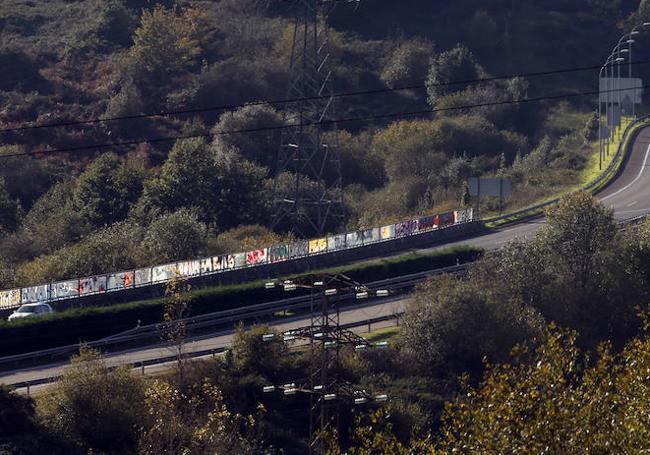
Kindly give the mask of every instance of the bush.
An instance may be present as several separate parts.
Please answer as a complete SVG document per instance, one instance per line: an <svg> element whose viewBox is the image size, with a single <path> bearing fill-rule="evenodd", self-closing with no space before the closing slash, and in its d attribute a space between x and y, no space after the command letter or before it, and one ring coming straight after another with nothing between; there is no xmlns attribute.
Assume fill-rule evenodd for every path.
<svg viewBox="0 0 650 455"><path fill-rule="evenodd" d="M52 393L42 397L38 408L46 426L54 432L64 435L85 451L112 453L134 452L137 445L140 424L144 416L144 385L141 380L131 375L131 369L126 366L110 368L102 357L96 352L82 347L78 356L73 357L71 364L64 372Z"/></svg>
<svg viewBox="0 0 650 455"><path fill-rule="evenodd" d="M172 213L162 215L153 221L144 234L143 247L147 254L148 261L152 263L165 263L200 256L207 244L208 227L200 222L195 210L181 209Z"/></svg>

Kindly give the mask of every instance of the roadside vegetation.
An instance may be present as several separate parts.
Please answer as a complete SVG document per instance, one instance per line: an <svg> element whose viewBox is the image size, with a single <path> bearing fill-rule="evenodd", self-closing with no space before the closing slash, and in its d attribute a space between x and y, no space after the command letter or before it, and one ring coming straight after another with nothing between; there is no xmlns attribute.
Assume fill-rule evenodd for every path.
<svg viewBox="0 0 650 455"><path fill-rule="evenodd" d="M398 332L390 330L374 335L390 337L389 349L356 352L351 345L341 349L341 374L352 387L390 396L387 405L340 406L340 431L328 434L330 454L425 453L583 452L622 453L649 450L647 432L649 334L650 268L650 221L622 232L616 229L611 211L585 192L565 196L559 205L547 211L548 221L529 243L513 242L473 263L466 278L438 277L416 289ZM11 432L0 424L0 445L7 453L38 453L46 447L50 453L220 453L225 446L232 453L305 453L308 436L309 397L262 393L262 386L286 384L309 374L309 350L293 349L278 336L272 341L262 341L262 335L274 330L260 326L247 331L240 328L228 353L214 359L186 363L157 378L144 378L124 368L109 369L100 354L83 348L58 384L31 400L7 391L0 392L0 422L11 419Z"/></svg>
<svg viewBox="0 0 650 455"><path fill-rule="evenodd" d="M290 239L286 232L269 232L274 157L280 141L278 130L232 135L223 132L281 125L285 105L258 101L282 99L291 78L288 68L292 18L285 2L260 2L252 0L182 1L99 0L31 2L24 0L6 0L0 6L0 63L4 70L0 88L0 200L0 289L247 248ZM483 211L494 213L528 204L583 183L595 136L592 99L580 97L560 102L506 104L518 99L593 90L593 73L581 72L494 80L475 84L443 85L454 81L594 65L628 23L643 22L648 7L618 0L483 2L469 0L435 5L409 0L396 13L393 2L382 0L356 10L341 4L330 20L335 91L345 93L386 88L395 90L373 96L342 97L337 112L341 118L437 109L436 113L389 122L382 120L341 124L338 140L343 172L347 224L334 230L366 227L467 204L465 182L469 176L502 176L513 179L515 194L502 208L496 200L485 199ZM24 126L222 106L242 105L232 110L215 109L189 115L174 115L20 131ZM208 135L203 138L31 156L8 156L51 148L65 148L177 135ZM493 102L505 104L470 109L463 106ZM292 179L283 174L280 187Z"/></svg>
<svg viewBox="0 0 650 455"><path fill-rule="evenodd" d="M0 357L96 340L140 326L159 322L165 303L164 297L127 302L102 302L78 308L71 308L38 318L27 318L10 322L0 320ZM332 268L313 270L309 273L343 273L359 282L365 283L474 261L482 255L482 250L471 247L452 247L429 253L412 253L392 258L366 261L351 265ZM241 284L212 286L192 290L186 294L191 307L191 316L238 308L266 301L279 300L286 297L281 291L264 289L264 283L269 280L257 280ZM299 275L285 277L281 279L301 279ZM12 343L17 339L22 339L22 343Z"/></svg>

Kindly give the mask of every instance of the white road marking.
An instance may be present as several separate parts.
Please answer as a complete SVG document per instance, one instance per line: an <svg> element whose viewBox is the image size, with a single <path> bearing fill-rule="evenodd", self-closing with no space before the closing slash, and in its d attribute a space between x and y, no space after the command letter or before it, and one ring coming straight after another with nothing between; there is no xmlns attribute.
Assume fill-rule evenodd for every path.
<svg viewBox="0 0 650 455"><path fill-rule="evenodd" d="M641 177L646 166L648 159L650 155L650 144L649 144L645 155L643 163L636 178L630 183L612 194L605 197L600 200L604 201L617 195L622 192L626 190L637 182Z"/></svg>
<svg viewBox="0 0 650 455"><path fill-rule="evenodd" d="M637 204L640 201L635 201L631 202L631 203L627 205L627 207L631 207Z"/></svg>
<svg viewBox="0 0 650 455"><path fill-rule="evenodd" d="M622 214L633 213L650 212L650 209L646 208L642 209L638 209L622 211L617 211L616 214Z"/></svg>

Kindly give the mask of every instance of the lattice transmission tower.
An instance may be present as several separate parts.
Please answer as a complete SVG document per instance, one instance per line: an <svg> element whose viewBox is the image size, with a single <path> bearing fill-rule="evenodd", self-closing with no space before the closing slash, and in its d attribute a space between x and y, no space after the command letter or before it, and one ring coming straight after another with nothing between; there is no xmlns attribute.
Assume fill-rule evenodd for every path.
<svg viewBox="0 0 650 455"><path fill-rule="evenodd" d="M317 236L342 224L344 220L341 168L338 151L330 60L327 18L339 0L292 0L295 17L290 63L292 79L287 99L298 100L287 109L285 120L287 127L282 130L282 141L275 168L273 227L290 231L303 238ZM325 141L325 131L329 139Z"/></svg>
<svg viewBox="0 0 650 455"><path fill-rule="evenodd" d="M382 403L388 399L386 394L374 395L353 385L342 377L342 367L340 361L341 348L352 345L355 351L386 347L387 343L370 343L361 336L342 326L340 319L340 304L351 298L364 299L371 297L386 297L390 293L386 290L372 290L344 275L338 274L319 277L305 277L304 283L284 282L284 290L302 288L311 289L311 322L309 326L283 333L284 342L301 340L309 342L310 360L310 371L308 380L276 386L265 387L265 391L274 391L279 388L286 396L304 392L310 395L309 455L326 455L328 448L327 436L338 432L341 407L347 407L369 403ZM269 288L275 287L276 283L266 283Z"/></svg>

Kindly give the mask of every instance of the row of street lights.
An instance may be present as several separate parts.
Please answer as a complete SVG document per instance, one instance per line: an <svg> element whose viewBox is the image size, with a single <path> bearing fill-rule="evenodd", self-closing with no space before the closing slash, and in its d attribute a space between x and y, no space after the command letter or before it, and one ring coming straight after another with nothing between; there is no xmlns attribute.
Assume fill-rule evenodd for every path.
<svg viewBox="0 0 650 455"><path fill-rule="evenodd" d="M621 85L621 64L626 60L624 55L627 55L628 65L628 78L631 83L632 77L632 52L635 41L634 37L650 26L650 22L645 22L642 24L634 27L629 33L625 33L618 41L612 50L609 56L600 70L599 76L598 118L599 126L598 130L599 142L599 169L602 170L603 157L605 153L609 156L609 144L617 127L620 127L620 123L622 114ZM602 106L600 90L603 71L607 80L605 107L605 120L606 130L603 132ZM635 108L636 100L632 98L632 117L636 119L636 112ZM612 87L612 82L616 76L617 81L615 91ZM636 98L637 88L635 84L634 89L634 98ZM606 151L603 143L605 138L607 140Z"/></svg>
<svg viewBox="0 0 650 455"><path fill-rule="evenodd" d="M349 298L361 301L374 297L387 297L391 294L387 289L372 290L366 286L342 274L315 277L309 277L299 282L288 280L281 282L272 281L265 284L265 289L274 289L280 287L285 291L291 292L300 288L309 290L311 298L311 324L307 327L286 331L280 334L268 333L262 335L262 342L271 342L277 339L287 342L305 340L309 342L310 354L310 368L309 379L300 383L290 382L280 385L266 384L262 389L265 394L280 392L285 396L292 396L300 393L309 395L310 423L310 431L309 454L320 455L326 452L325 436L332 424L337 431L339 416L339 403L348 402L356 406L373 403L384 403L389 399L387 394L371 393L354 385L341 376L340 351L344 345L354 346L354 352L358 353L371 349L385 349L389 345L386 341L372 343L340 324L340 304Z"/></svg>

